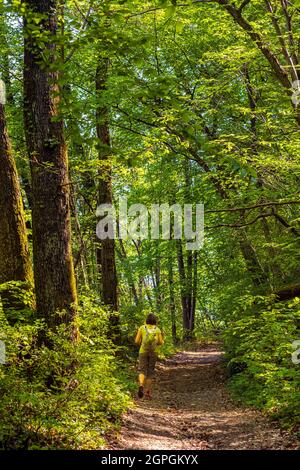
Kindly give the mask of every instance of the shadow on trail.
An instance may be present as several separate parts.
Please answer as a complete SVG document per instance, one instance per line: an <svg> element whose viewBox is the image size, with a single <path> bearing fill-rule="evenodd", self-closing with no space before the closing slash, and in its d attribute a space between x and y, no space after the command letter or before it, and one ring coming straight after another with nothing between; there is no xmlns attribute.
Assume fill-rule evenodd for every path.
<svg viewBox="0 0 300 470"><path fill-rule="evenodd" d="M166 360L159 363L157 367L157 376L154 395L152 402L146 399L136 401L136 407L128 412L125 416L120 434L110 448L121 449L165 450L222 449L299 449L299 443L267 421L259 412L239 407L230 400L225 384L226 380L222 364L222 353L215 344L207 347L199 347L199 351L183 351Z"/></svg>

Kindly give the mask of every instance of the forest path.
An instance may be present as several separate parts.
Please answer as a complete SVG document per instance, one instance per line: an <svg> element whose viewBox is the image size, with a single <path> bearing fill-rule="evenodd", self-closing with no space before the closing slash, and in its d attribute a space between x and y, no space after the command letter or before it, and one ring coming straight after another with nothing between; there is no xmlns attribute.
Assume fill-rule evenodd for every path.
<svg viewBox="0 0 300 470"><path fill-rule="evenodd" d="M136 400L136 407L132 409L124 416L122 428L115 442L110 444L110 449L142 449L146 450L205 449L215 450L226 449L300 449L299 443L271 423L259 412L239 407L230 400L226 389L224 371L220 364L222 354L214 344L195 351L183 351L158 364L157 369L156 389L152 401L146 399Z"/></svg>

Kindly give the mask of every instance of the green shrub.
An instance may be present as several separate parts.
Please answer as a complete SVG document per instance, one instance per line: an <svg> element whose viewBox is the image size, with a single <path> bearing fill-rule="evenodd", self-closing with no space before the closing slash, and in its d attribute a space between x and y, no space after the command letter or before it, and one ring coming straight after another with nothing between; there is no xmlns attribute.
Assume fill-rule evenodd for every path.
<svg viewBox="0 0 300 470"><path fill-rule="evenodd" d="M6 344L6 364L0 366L0 412L1 416L0 435L0 449L46 449L57 448L88 449L99 448L104 442L104 436L112 427L117 425L121 415L131 403L130 394L128 390L130 381L122 365L116 356L116 350L106 336L108 314L102 309L84 297L81 303L79 319L80 327L80 338L77 345L72 344L67 340L68 332L64 326L60 326L55 332L49 332L41 321L36 321L29 324L17 323L12 327L2 321L1 338ZM38 345L41 330L52 348Z"/></svg>
<svg viewBox="0 0 300 470"><path fill-rule="evenodd" d="M256 406L281 419L286 426L291 427L300 422L300 366L292 362L293 341L300 339L299 321L300 317L300 299L296 298L293 302L277 303L262 297L247 297L242 299L240 304L233 314L233 320L228 324L224 334L225 349L227 354L228 366L231 373L230 387L235 397L250 405Z"/></svg>

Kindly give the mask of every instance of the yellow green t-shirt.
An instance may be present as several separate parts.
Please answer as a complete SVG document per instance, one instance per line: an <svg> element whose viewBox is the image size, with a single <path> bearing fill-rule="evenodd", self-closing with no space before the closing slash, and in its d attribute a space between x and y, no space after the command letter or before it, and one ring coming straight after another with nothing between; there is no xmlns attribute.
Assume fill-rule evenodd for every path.
<svg viewBox="0 0 300 470"><path fill-rule="evenodd" d="M163 342L161 331L156 325L151 325L147 324L141 326L138 331L138 335L141 339L141 345L139 351L139 353L143 353L148 352L144 349L143 344L147 334L147 328L150 332L154 330L155 328L156 336L157 346L155 347L154 352L157 353L159 349L159 347Z"/></svg>

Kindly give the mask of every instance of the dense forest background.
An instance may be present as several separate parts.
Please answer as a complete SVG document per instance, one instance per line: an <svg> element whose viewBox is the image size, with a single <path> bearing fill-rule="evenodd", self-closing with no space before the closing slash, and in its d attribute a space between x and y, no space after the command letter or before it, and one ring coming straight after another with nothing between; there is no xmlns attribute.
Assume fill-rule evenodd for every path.
<svg viewBox="0 0 300 470"><path fill-rule="evenodd" d="M299 187L300 114L298 104L300 69L299 63L300 1L279 0L152 1L60 0L17 0L0 2L1 78L6 87L6 100L0 99L0 250L1 338L6 348L6 361L0 367L1 448L97 448L129 405L134 387L134 333L149 311L157 314L166 339L162 354L169 355L184 341L223 339L230 387L235 398L265 410L294 432L299 429L300 379L299 365L292 362L293 342L300 340ZM98 204L115 203L126 197L129 204L205 204L205 242L200 250L187 250L185 240L111 239L100 241L96 236Z"/></svg>

